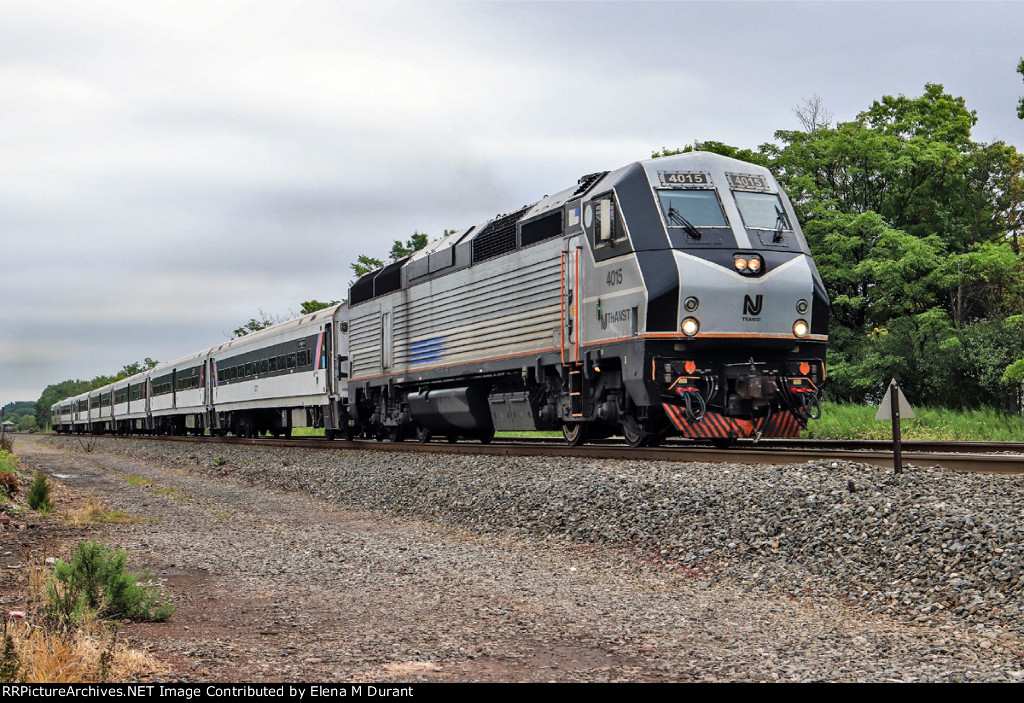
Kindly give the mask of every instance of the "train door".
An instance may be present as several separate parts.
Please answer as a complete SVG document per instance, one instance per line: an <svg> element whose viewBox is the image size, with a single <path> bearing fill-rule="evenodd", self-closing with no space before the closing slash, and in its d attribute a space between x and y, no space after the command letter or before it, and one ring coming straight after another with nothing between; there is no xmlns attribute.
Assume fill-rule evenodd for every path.
<svg viewBox="0 0 1024 703"><path fill-rule="evenodd" d="M582 298L581 279L583 246L579 236L572 236L566 240L566 247L563 251L561 267L562 271L561 322L561 340L562 362L567 365L577 363L581 360L579 347L580 329L578 312Z"/></svg>
<svg viewBox="0 0 1024 703"><path fill-rule="evenodd" d="M334 359L332 339L333 321L328 321L323 328L323 339L320 347L317 352L319 356L317 367L322 370L326 377L325 382L325 392L329 397L334 394L336 385L335 380L335 368L336 360Z"/></svg>

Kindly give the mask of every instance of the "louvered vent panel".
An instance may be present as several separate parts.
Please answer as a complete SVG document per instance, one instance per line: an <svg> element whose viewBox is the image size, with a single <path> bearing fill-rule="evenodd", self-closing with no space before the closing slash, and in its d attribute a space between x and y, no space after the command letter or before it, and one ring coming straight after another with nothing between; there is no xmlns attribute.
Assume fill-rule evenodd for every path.
<svg viewBox="0 0 1024 703"><path fill-rule="evenodd" d="M516 225L518 221L529 208L528 206L516 212L496 219L487 225L473 240L473 264L516 250Z"/></svg>

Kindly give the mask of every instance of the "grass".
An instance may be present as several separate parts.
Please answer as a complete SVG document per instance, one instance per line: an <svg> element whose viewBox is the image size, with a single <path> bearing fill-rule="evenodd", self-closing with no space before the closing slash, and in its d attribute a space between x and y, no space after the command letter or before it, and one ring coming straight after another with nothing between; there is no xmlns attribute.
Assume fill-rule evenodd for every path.
<svg viewBox="0 0 1024 703"><path fill-rule="evenodd" d="M96 499L89 499L82 505L69 511L65 519L73 526L80 526L92 524L131 524L141 522L142 520L123 511L116 511Z"/></svg>
<svg viewBox="0 0 1024 703"><path fill-rule="evenodd" d="M42 683L87 683L136 680L143 676L165 673L164 669L149 655L129 648L117 640L116 635L98 626L88 626L72 633L57 632L22 621L11 619L5 625L5 640L8 636L17 666L9 682Z"/></svg>
<svg viewBox="0 0 1024 703"><path fill-rule="evenodd" d="M188 501L191 497L186 493L180 492L177 487L171 486L167 487L157 488L152 491L156 494L167 496L172 498L177 501L182 502Z"/></svg>
<svg viewBox="0 0 1024 703"><path fill-rule="evenodd" d="M930 408L914 408L915 420L901 419L901 437L908 440L989 441L1024 441L1024 416L1004 415L990 409L966 410L954 410ZM874 417L877 411L877 407L828 403L822 403L822 419L811 421L805 434L816 439L892 439L891 421L876 421Z"/></svg>
<svg viewBox="0 0 1024 703"><path fill-rule="evenodd" d="M0 471L13 474L18 465L18 459L17 455L5 449L0 449Z"/></svg>
<svg viewBox="0 0 1024 703"><path fill-rule="evenodd" d="M901 419L901 437L906 440L989 441L1024 441L1024 416L1002 414L992 409L956 410L933 408L914 408L916 420ZM878 408L873 406L832 403L822 403L821 419L811 421L802 436L818 439L869 439L892 440L892 426L890 421L875 421ZM498 432L495 437L561 437L561 432Z"/></svg>
<svg viewBox="0 0 1024 703"><path fill-rule="evenodd" d="M152 479L138 476L134 475L129 475L126 480L129 484L139 486L147 486L152 485L153 481Z"/></svg>
<svg viewBox="0 0 1024 703"><path fill-rule="evenodd" d="M292 437L325 437L325 432L324 428L297 427L292 429Z"/></svg>

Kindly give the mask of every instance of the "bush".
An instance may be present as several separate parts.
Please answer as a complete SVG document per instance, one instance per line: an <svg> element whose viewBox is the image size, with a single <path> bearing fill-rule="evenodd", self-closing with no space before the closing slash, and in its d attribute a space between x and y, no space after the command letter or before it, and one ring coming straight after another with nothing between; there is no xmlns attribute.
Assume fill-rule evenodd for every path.
<svg viewBox="0 0 1024 703"><path fill-rule="evenodd" d="M49 514L53 509L53 505L50 499L50 486L44 474L39 473L36 477L30 489L28 496L28 501L29 507L44 514Z"/></svg>
<svg viewBox="0 0 1024 703"><path fill-rule="evenodd" d="M149 573L137 574L126 571L127 551L108 548L103 542L92 541L78 543L70 564L59 559L54 565L54 577L47 585L48 610L61 624L70 625L79 623L88 616L94 614L99 617L138 620L160 621L168 619L176 610L172 605L158 602L165 598L163 593L150 586L143 585L151 579Z"/></svg>
<svg viewBox="0 0 1024 703"><path fill-rule="evenodd" d="M8 498L12 498L17 494L19 486L16 477L5 471L0 471L0 496L5 496Z"/></svg>

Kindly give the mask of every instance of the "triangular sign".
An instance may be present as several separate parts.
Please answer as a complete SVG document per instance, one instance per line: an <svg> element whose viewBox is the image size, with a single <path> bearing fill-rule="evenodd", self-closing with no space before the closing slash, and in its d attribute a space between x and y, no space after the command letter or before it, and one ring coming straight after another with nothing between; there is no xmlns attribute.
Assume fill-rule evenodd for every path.
<svg viewBox="0 0 1024 703"><path fill-rule="evenodd" d="M901 419L915 419L916 417L909 403L893 378L879 406L875 420L892 420L891 405L891 396L894 386L897 393L898 411Z"/></svg>

